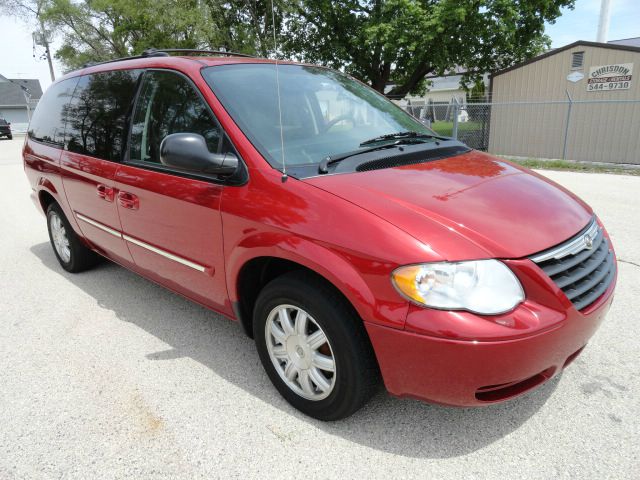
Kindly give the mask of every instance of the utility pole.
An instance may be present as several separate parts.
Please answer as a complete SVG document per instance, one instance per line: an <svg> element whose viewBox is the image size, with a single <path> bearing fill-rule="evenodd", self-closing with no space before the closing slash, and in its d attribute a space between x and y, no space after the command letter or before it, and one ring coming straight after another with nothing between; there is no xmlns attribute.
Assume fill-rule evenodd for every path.
<svg viewBox="0 0 640 480"><path fill-rule="evenodd" d="M55 81L55 75L49 40L49 33L45 27L45 23L42 17L45 7L50 4L50 0L0 0L0 12L20 19L27 24L37 23L36 31L32 32L33 48L33 55L36 59L36 45L44 47L46 59L47 59L51 81Z"/></svg>
<svg viewBox="0 0 640 480"><path fill-rule="evenodd" d="M35 44L44 47L45 51L45 55L48 63L51 80L52 82L55 81L55 76L52 59L49 42L47 36L47 32L45 28L44 22L39 18L40 30L32 33L34 44L34 58L35 56Z"/></svg>
<svg viewBox="0 0 640 480"><path fill-rule="evenodd" d="M55 75L51 55L49 43L43 21L41 19L40 22L41 30L42 34L42 38L45 50L45 54L47 58L51 79L53 83L55 80Z"/></svg>
<svg viewBox="0 0 640 480"><path fill-rule="evenodd" d="M610 20L610 10L611 0L602 0L601 5L599 22L598 26L597 37L596 41L600 43L606 43L607 39Z"/></svg>

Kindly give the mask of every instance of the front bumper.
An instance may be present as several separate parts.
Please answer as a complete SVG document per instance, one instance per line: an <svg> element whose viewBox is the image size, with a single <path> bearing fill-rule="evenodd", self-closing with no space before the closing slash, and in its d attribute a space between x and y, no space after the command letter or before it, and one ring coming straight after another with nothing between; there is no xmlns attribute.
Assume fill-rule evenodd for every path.
<svg viewBox="0 0 640 480"><path fill-rule="evenodd" d="M515 329L503 327L504 338L499 338L493 325L489 330L492 336L480 339L466 338L451 338L452 332L447 335L419 333L415 331L400 330L364 322L377 357L386 388L393 395L411 397L435 403L457 406L476 406L499 402L515 397L538 386L561 371L581 352L604 318L612 302L615 279L608 289L594 304L582 311L576 311L557 288L551 293L561 302L555 304L553 309L547 307L535 309L531 318L535 319L538 329L521 328L517 334ZM438 322L430 309L416 309L410 315L414 324ZM436 312L438 316L451 316L450 324L464 322L470 318L457 312ZM524 318L531 315L531 307L528 316L517 311L529 308L524 304L509 315ZM476 317L474 323L485 323L490 321Z"/></svg>

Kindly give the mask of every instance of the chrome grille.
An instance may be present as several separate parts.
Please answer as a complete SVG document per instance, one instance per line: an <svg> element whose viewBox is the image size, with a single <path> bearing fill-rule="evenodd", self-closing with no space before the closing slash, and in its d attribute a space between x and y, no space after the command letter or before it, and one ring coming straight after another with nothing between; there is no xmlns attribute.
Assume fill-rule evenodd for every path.
<svg viewBox="0 0 640 480"><path fill-rule="evenodd" d="M607 239L594 218L587 227L575 236L564 243L535 255L531 258L556 284L572 302L577 310L582 310L591 304L603 294L612 282L615 274L614 254Z"/></svg>

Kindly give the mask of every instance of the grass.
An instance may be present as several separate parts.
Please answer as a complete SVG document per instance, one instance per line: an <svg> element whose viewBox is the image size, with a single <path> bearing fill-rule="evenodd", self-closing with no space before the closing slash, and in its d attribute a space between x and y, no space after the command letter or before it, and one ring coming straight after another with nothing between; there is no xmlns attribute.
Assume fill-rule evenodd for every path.
<svg viewBox="0 0 640 480"><path fill-rule="evenodd" d="M452 136L453 128L453 122L436 121L431 124L431 128L437 133L444 136ZM480 130L482 127L480 122L470 121L466 122L458 122L458 133L466 131Z"/></svg>
<svg viewBox="0 0 640 480"><path fill-rule="evenodd" d="M565 171L581 172L588 173L604 173L640 176L640 168L625 167L616 165L596 164L563 160L522 159L518 158L504 157L509 160L525 167L533 169L539 169Z"/></svg>

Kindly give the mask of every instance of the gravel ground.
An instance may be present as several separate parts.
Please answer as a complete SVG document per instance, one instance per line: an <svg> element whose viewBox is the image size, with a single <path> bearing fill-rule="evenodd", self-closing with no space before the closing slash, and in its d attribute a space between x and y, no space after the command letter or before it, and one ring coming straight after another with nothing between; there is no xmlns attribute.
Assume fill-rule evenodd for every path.
<svg viewBox="0 0 640 480"><path fill-rule="evenodd" d="M264 375L252 342L243 335L240 327L107 261L93 271L70 276L58 266L48 241L44 217L32 206L20 159L21 137L0 143L0 397L0 478L437 478L638 478L640 442L640 379L638 372L637 300L640 296L640 221L640 177L559 172L542 172L582 196L593 206L608 227L619 256L619 284L610 315L581 356L562 375L532 393L508 403L479 409L454 409L397 399L381 391L363 410L345 421L326 424L304 417L283 401Z"/></svg>

